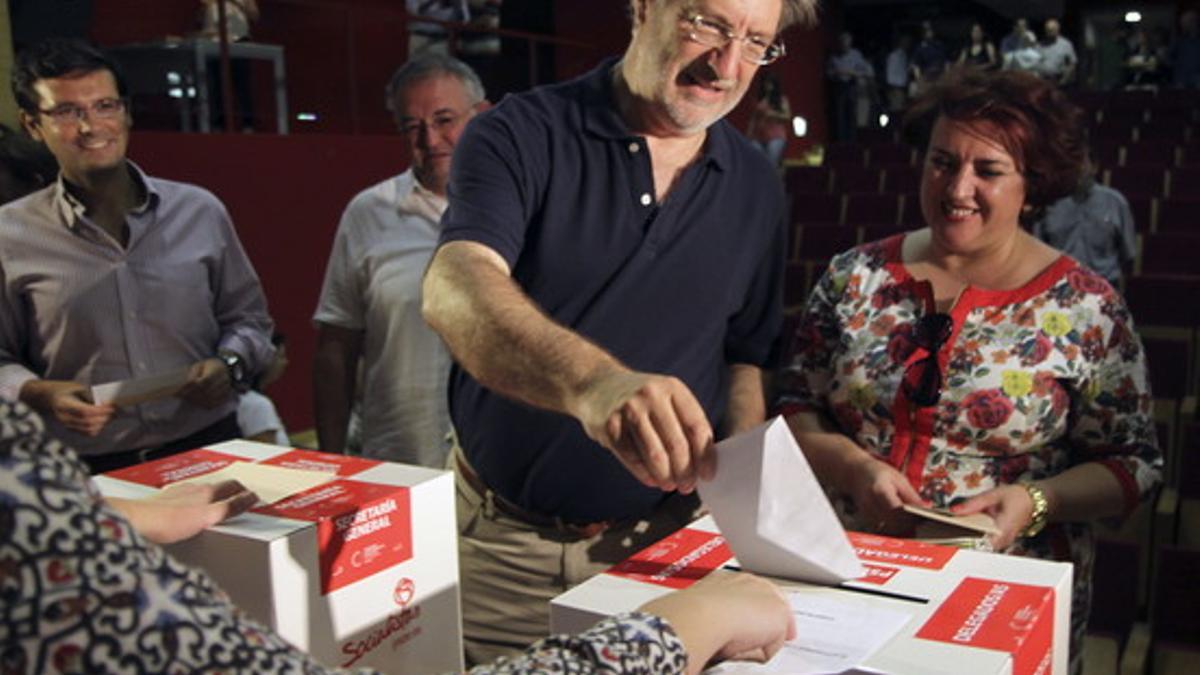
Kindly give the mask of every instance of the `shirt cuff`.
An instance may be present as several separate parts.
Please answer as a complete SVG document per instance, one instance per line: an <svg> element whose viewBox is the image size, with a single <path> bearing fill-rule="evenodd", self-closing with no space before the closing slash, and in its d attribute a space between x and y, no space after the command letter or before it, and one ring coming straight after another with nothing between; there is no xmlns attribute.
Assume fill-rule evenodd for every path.
<svg viewBox="0 0 1200 675"><path fill-rule="evenodd" d="M17 364L0 365L0 397L14 401L18 401L20 392L25 383L32 380L40 379L38 375L21 365Z"/></svg>
<svg viewBox="0 0 1200 675"><path fill-rule="evenodd" d="M1110 459L1097 461L1099 464L1109 470L1117 480L1120 485L1124 499L1124 516L1128 517L1138 506L1141 500L1141 492L1137 481L1122 462Z"/></svg>

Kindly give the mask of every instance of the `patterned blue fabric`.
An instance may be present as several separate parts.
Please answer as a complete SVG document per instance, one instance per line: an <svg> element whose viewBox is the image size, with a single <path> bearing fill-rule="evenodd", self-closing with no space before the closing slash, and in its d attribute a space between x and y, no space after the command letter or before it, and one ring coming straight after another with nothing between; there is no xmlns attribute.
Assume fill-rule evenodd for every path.
<svg viewBox="0 0 1200 675"><path fill-rule="evenodd" d="M0 401L0 673L321 673L334 672L242 614L204 572L183 565L140 536L126 519L103 502L77 455L45 435L43 421L23 404ZM663 619L636 613L604 621L579 636L552 636L531 647L523 657L477 668L471 674L635 673L639 674L682 673L687 665L683 645Z"/></svg>

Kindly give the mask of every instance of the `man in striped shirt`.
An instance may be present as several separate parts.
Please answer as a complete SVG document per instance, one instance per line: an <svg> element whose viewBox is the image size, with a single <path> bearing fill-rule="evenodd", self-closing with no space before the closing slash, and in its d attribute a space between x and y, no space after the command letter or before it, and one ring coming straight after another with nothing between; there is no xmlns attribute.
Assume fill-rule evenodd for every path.
<svg viewBox="0 0 1200 675"><path fill-rule="evenodd" d="M43 413L55 434L79 450L94 472L105 471L240 435L232 393L272 360L271 325L260 283L236 236L225 208L213 195L197 187L149 177L125 157L131 123L123 81L116 67L104 54L81 42L54 40L31 47L20 55L12 79L23 128L53 154L62 168L56 183L0 209L0 396L21 400ZM122 407L90 401L91 384L153 376L186 370L186 384L174 395Z"/></svg>

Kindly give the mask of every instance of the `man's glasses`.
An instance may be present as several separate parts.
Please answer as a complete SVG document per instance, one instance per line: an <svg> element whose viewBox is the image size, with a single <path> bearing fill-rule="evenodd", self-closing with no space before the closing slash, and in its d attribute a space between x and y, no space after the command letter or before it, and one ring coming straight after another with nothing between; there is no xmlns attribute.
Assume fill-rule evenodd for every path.
<svg viewBox="0 0 1200 675"><path fill-rule="evenodd" d="M710 48L723 49L736 39L742 42L741 58L745 62L760 66L770 64L785 55L786 51L781 43L770 41L755 35L738 36L728 26L699 14L695 14L685 18L689 39Z"/></svg>
<svg viewBox="0 0 1200 675"><path fill-rule="evenodd" d="M77 124L88 118L99 120L112 120L124 114L127 109L127 101L122 98L105 98L96 101L87 106L65 103L48 110L41 109L37 111L49 118L55 124L59 126L68 126Z"/></svg>
<svg viewBox="0 0 1200 675"><path fill-rule="evenodd" d="M449 112L441 112L428 120L413 118L403 118L399 123L399 129L404 136L412 138L419 136L423 129L433 134L440 134L454 127L465 113Z"/></svg>
<svg viewBox="0 0 1200 675"><path fill-rule="evenodd" d="M936 405L940 399L942 384L942 376L938 362L938 353L953 331L953 319L946 313L934 313L922 317L917 323L912 339L914 344L928 352L927 356L913 363L906 372L904 380L907 398L920 407L928 407ZM912 385L914 371L920 374L916 376L916 384Z"/></svg>

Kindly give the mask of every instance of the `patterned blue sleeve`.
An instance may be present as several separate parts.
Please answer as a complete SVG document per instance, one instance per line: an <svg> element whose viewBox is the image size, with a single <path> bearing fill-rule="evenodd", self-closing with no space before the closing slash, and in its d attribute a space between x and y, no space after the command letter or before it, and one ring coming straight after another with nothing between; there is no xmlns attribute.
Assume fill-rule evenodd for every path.
<svg viewBox="0 0 1200 675"><path fill-rule="evenodd" d="M220 589L200 570L183 565L143 538L128 521L100 498L76 454L46 436L41 419L26 406L0 400L0 642L4 672L31 673L111 672L150 673L189 672L325 673L327 668L237 610Z"/></svg>
<svg viewBox="0 0 1200 675"><path fill-rule="evenodd" d="M21 673L112 672L118 665L123 672L329 673L334 672L241 613L205 573L182 564L143 538L124 517L102 501L77 455L46 436L42 420L26 406L0 399L0 646L0 671ZM474 670L474 674L597 673L663 674L682 673L687 663L682 643L664 619L636 613L604 621L579 636L550 636L518 657Z"/></svg>
<svg viewBox="0 0 1200 675"><path fill-rule="evenodd" d="M635 612L604 620L579 635L554 635L536 643L517 658L499 660L493 664L476 667L470 671L471 675L552 675L604 673L619 673L633 675L670 675L686 672L687 658L683 644L666 621L656 616Z"/></svg>

